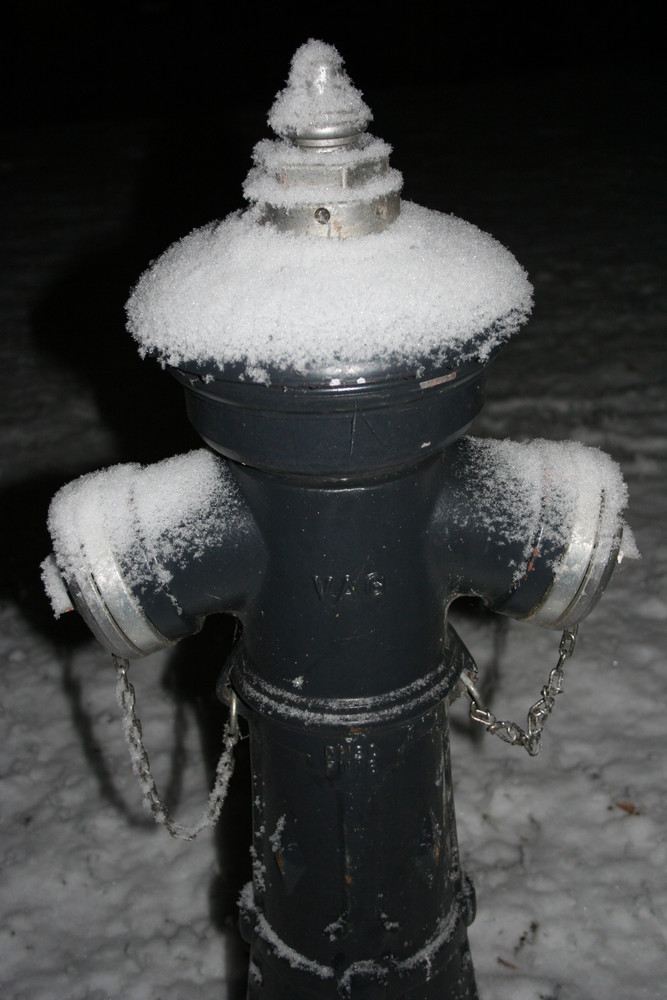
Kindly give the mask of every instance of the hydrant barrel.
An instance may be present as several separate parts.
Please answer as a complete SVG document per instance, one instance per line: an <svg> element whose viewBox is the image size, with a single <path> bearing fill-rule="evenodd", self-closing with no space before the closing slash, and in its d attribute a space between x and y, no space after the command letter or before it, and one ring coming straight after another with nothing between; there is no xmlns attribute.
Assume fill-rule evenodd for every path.
<svg viewBox="0 0 667 1000"><path fill-rule="evenodd" d="M473 913L469 886L459 867L449 764L446 699L461 670L461 650L452 631L446 646L443 625L443 587L428 573L428 523L440 487L440 463L430 458L398 473L331 484L323 477L296 478L235 466L235 477L256 518L268 552L262 586L245 604L243 638L228 668L229 680L250 726L253 782L254 878L242 896L242 925L251 944L249 998L367 996L476 997L465 928Z"/></svg>

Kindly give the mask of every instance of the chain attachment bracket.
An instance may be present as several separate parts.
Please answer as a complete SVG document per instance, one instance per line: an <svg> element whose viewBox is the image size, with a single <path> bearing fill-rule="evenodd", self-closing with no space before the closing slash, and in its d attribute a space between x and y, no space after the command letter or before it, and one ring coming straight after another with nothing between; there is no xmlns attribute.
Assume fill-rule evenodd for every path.
<svg viewBox="0 0 667 1000"><path fill-rule="evenodd" d="M564 630L559 643L559 658L557 664L552 668L546 685L542 688L540 698L528 709L526 730L514 722L499 720L486 705L477 687L477 670L463 671L460 677L461 684L470 699L469 717L475 722L481 725L490 733L497 736L508 744L525 748L529 755L536 756L541 750L543 729L554 708L556 697L563 692L564 664L571 656L576 645L577 629L576 625L571 629Z"/></svg>

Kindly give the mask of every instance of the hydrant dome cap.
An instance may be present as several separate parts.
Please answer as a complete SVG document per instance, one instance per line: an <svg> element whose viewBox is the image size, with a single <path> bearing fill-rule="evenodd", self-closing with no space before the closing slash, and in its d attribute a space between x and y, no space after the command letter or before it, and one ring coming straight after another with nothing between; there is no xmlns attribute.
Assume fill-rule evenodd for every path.
<svg viewBox="0 0 667 1000"><path fill-rule="evenodd" d="M457 218L405 202L400 217L386 231L349 240L316 241L256 224L251 210L199 229L171 247L143 275L127 303L128 326L143 354L151 353L170 366L207 366L213 375L268 384L280 382L283 375L326 384L374 376L383 371L415 376L474 360L484 363L526 321L532 306L532 288L525 273L510 252L489 235Z"/></svg>

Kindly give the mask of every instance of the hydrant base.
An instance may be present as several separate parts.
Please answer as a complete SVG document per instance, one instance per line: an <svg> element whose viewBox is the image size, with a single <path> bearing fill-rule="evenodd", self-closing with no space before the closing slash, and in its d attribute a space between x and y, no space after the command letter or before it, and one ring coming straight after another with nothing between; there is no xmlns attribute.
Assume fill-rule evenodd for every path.
<svg viewBox="0 0 667 1000"><path fill-rule="evenodd" d="M338 724L315 725L241 705L250 727L253 792L253 882L243 890L240 902L242 934L251 945L249 998L364 997L474 1000L477 996L465 929L474 917L474 891L460 868L450 770L446 699L442 696L416 713L408 701L404 717L354 723L344 716ZM238 673L232 670L232 685L238 686Z"/></svg>

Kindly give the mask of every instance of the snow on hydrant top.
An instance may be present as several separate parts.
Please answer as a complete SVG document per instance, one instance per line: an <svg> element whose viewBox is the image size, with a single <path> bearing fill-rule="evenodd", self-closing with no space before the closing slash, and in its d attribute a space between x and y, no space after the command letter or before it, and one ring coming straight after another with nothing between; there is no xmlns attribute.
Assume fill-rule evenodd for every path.
<svg viewBox="0 0 667 1000"><path fill-rule="evenodd" d="M373 117L359 90L354 87L344 70L342 57L333 46L320 41L311 40L299 48L293 57L286 88L277 95L268 117L268 123L279 137L289 139L308 138L313 133L318 134L324 129L332 135L349 135L363 133Z"/></svg>
<svg viewBox="0 0 667 1000"><path fill-rule="evenodd" d="M527 320L532 304L532 289L525 273L509 251L473 224L399 199L402 176L388 165L390 146L364 132L372 114L345 74L341 57L333 47L312 39L295 53L287 86L276 98L268 119L279 139L259 142L244 190L251 207L195 231L166 251L141 278L127 303L128 327L143 354L151 353L168 365L208 367L215 375L266 383L279 380L281 372L302 373L312 382L314 373L372 375L382 362L419 377L423 370L478 359L482 363Z"/></svg>

